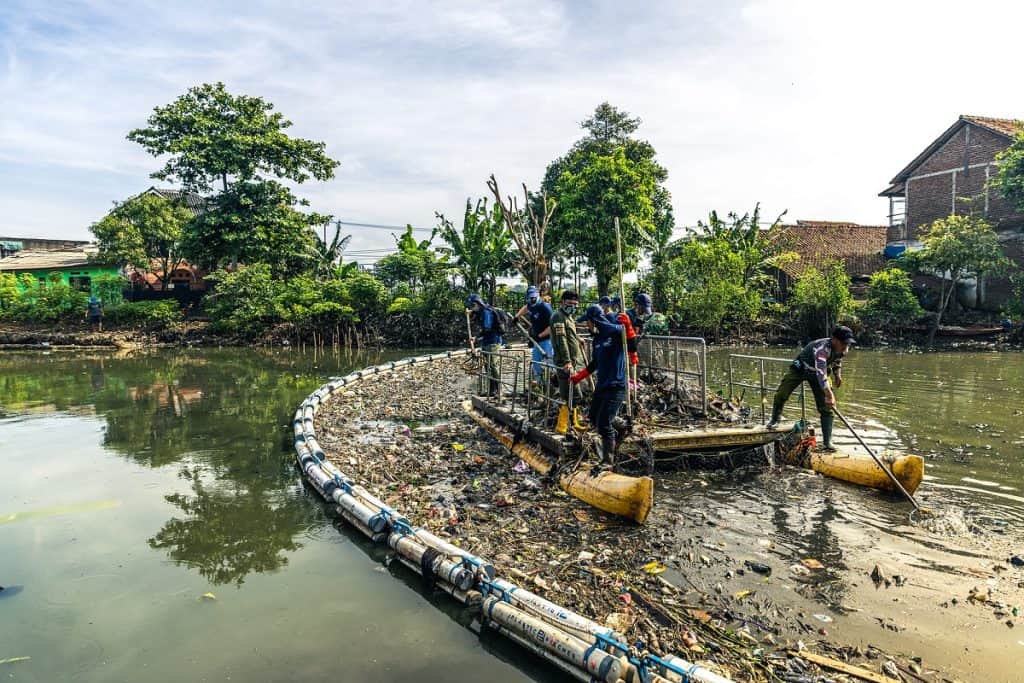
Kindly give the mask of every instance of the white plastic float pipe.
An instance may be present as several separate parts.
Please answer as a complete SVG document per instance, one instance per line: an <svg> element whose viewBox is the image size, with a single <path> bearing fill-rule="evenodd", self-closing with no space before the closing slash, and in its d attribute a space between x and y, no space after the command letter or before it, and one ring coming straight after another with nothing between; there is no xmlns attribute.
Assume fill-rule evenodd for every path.
<svg viewBox="0 0 1024 683"><path fill-rule="evenodd" d="M562 659L567 661L589 673L594 679L608 683L615 683L622 679L627 668L632 666L622 657L617 657L595 646L591 643L566 633L543 620L528 614L495 597L485 597L482 606L482 612L486 617Z"/></svg>

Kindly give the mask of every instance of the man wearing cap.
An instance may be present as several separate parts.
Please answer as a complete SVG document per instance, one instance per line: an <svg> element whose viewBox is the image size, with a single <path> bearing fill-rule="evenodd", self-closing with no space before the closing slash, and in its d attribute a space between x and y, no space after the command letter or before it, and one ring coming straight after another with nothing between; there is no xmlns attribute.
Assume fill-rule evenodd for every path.
<svg viewBox="0 0 1024 683"><path fill-rule="evenodd" d="M569 405L570 387L573 393L574 402L578 403L582 395L578 387L570 386L569 377L586 365L584 359L578 332L576 328L576 314L579 303L579 296L575 291L567 290L561 295L561 304L551 317L550 324L554 363L558 367L557 378L560 398L562 402L556 422L556 432L562 434L567 433L570 416ZM572 417L575 425L579 425L576 415L577 409L574 405Z"/></svg>
<svg viewBox="0 0 1024 683"><path fill-rule="evenodd" d="M540 362L550 361L553 356L551 338L550 340L551 330L550 323L553 311L550 305L540 297L540 292L537 287L532 285L527 288L526 303L517 313L517 318L529 319L530 325L529 335L532 342L533 375L537 381L541 381L544 375Z"/></svg>
<svg viewBox="0 0 1024 683"><path fill-rule="evenodd" d="M632 325L638 334L642 334L644 326L647 321L653 313L653 302L649 294L639 292L634 295L634 307L627 310L627 314Z"/></svg>
<svg viewBox="0 0 1024 683"><path fill-rule="evenodd" d="M831 337L815 340L804 347L780 382L774 397L772 415L767 428L773 429L779 426L784 405L793 392L802 382L807 381L810 385L821 420L822 448L828 451L834 450L832 446L832 434L834 419L833 409L836 403L832 385L837 389L842 386L841 366L843 357L848 353L850 346L856 344L852 330L845 326L837 326L832 332ZM828 381L831 373L833 382Z"/></svg>
<svg viewBox="0 0 1024 683"><path fill-rule="evenodd" d="M477 323L479 331L478 339L486 356L487 375L489 379L488 386L488 396L499 396L500 378L497 354L503 342L502 336L501 323L496 312L482 300L478 294L473 294L466 300L466 308L470 310L472 319Z"/></svg>
<svg viewBox="0 0 1024 683"><path fill-rule="evenodd" d="M611 321L599 305L591 304L577 322L585 322L593 337L593 351L591 363L568 379L573 385L578 384L595 372L597 376L596 388L591 400L589 415L590 422L597 430L601 438L601 464L612 465L618 437L613 421L626 397L626 361L622 339L624 327Z"/></svg>

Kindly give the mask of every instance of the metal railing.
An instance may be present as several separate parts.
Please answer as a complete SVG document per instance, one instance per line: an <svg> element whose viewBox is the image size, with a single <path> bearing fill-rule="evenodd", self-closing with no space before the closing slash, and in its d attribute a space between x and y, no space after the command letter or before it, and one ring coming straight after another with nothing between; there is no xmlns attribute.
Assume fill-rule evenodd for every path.
<svg viewBox="0 0 1024 683"><path fill-rule="evenodd" d="M766 363L790 365L794 363L792 359L769 357L741 354L729 354L728 361L728 391L730 402L734 396L734 386L759 390L760 400L761 420L763 425L767 422L766 407L769 386L767 382ZM755 361L759 380L757 384L735 380L734 360ZM805 384L801 381L799 397L802 420L806 420L805 391Z"/></svg>
<svg viewBox="0 0 1024 683"><path fill-rule="evenodd" d="M563 401L558 393L557 374L563 371L550 360L533 361L530 348L503 348L496 352L480 351L477 370L478 392L482 395L490 394L495 404L515 413L522 412L528 422L539 416L545 420L552 420L563 405L572 410L577 388L569 386L569 401ZM492 361L496 369L496 395L490 390L493 379L488 368Z"/></svg>
<svg viewBox="0 0 1024 683"><path fill-rule="evenodd" d="M639 337L638 353L640 360L640 368L664 373L673 378L673 388L678 389L681 378L693 378L698 381L701 399L701 410L705 415L708 409L707 386L707 343L702 337L686 337L653 335Z"/></svg>

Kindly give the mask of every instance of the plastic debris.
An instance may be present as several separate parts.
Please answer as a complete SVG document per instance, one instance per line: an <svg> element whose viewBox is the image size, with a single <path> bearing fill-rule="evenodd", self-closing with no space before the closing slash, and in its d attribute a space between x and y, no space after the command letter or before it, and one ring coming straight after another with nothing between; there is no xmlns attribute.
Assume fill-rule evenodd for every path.
<svg viewBox="0 0 1024 683"><path fill-rule="evenodd" d="M17 663L31 660L31 656L22 656L18 657L13 657L2 659L0 659L0 665Z"/></svg>
<svg viewBox="0 0 1024 683"><path fill-rule="evenodd" d="M658 561L653 561L644 565L643 568L644 572L653 575L657 575L663 573L666 569L665 565Z"/></svg>
<svg viewBox="0 0 1024 683"><path fill-rule="evenodd" d="M218 600L214 593L210 592L206 592L200 596L200 600L205 601L213 602Z"/></svg>
<svg viewBox="0 0 1024 683"><path fill-rule="evenodd" d="M819 561L810 557L805 559L801 560L801 564L808 569L813 570L820 570L826 567Z"/></svg>

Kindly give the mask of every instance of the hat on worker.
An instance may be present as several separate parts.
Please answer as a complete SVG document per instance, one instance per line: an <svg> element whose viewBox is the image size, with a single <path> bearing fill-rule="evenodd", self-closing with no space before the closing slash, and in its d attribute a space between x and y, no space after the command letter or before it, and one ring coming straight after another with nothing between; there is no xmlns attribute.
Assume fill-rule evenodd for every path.
<svg viewBox="0 0 1024 683"><path fill-rule="evenodd" d="M840 325L834 328L832 332L832 337L841 341L849 345L854 345L857 343L853 332L849 327Z"/></svg>
<svg viewBox="0 0 1024 683"><path fill-rule="evenodd" d="M576 321L580 323L592 320L597 320L605 317L604 311L599 304L589 304L582 315Z"/></svg>

